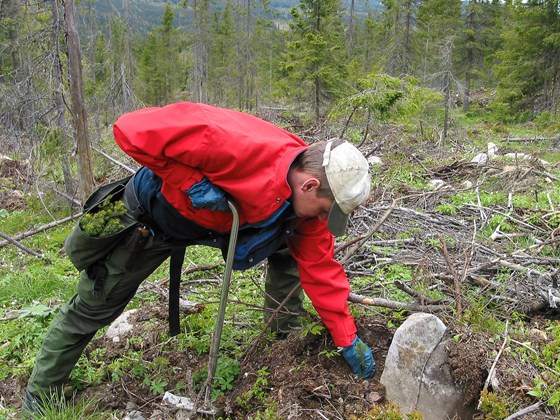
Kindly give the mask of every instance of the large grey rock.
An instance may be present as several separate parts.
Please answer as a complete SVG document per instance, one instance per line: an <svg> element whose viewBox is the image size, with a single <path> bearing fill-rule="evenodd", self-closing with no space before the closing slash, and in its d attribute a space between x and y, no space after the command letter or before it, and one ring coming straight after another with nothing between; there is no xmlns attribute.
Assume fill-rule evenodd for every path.
<svg viewBox="0 0 560 420"><path fill-rule="evenodd" d="M433 315L422 313L417 313L410 316L395 332L385 363L385 367L380 382L385 386L387 399L399 405L403 414L416 410L420 412L426 420L444 420L457 416L463 419L472 418L463 405L464 395L452 377L446 347L446 327L440 319Z"/></svg>

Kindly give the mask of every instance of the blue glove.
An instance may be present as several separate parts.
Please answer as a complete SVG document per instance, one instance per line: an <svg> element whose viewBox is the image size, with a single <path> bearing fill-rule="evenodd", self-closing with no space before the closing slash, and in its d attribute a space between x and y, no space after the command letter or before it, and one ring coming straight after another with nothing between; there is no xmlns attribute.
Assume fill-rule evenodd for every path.
<svg viewBox="0 0 560 420"><path fill-rule="evenodd" d="M201 181L192 185L190 189L185 192L190 198L194 209L206 209L216 211L229 211L228 201L225 193L221 188L211 183L205 176Z"/></svg>
<svg viewBox="0 0 560 420"><path fill-rule="evenodd" d="M376 363L373 356L372 350L357 336L356 337L350 346L342 347L340 351L345 360L352 369L353 373L366 379L370 379L375 375L376 369Z"/></svg>

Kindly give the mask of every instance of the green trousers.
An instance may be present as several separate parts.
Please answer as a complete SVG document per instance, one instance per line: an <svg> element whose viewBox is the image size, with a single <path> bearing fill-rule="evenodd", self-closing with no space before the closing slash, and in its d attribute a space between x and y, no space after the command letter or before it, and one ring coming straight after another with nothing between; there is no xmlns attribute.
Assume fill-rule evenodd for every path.
<svg viewBox="0 0 560 420"><path fill-rule="evenodd" d="M305 312L302 305L303 297L303 292L300 285L299 271L295 260L291 255L288 249L286 248L271 255L268 259L268 267L265 282L265 322L268 322L271 316L273 317L269 328L274 332L278 332L282 333L289 332L292 328L301 326L301 315ZM288 298L281 309L276 311L279 305L282 304L287 297ZM295 286L297 290L292 292Z"/></svg>
<svg viewBox="0 0 560 420"><path fill-rule="evenodd" d="M28 383L28 391L36 395L43 393L60 392L85 348L99 329L108 325L120 315L133 297L141 283L170 256L172 245L158 238L150 238L144 247L136 257L133 267L126 270L124 268L130 256L129 252L124 246L118 245L111 253L106 262L108 273L101 295L96 297L92 294L94 283L85 272L81 272L76 294L60 310L48 329L43 343L37 355L36 363ZM268 317L299 281L296 262L286 249L269 256L269 265L265 285L266 294L265 304ZM295 318L302 310L302 294L301 289L290 298L286 307L290 312L282 311L270 326L273 331L283 330L297 325Z"/></svg>

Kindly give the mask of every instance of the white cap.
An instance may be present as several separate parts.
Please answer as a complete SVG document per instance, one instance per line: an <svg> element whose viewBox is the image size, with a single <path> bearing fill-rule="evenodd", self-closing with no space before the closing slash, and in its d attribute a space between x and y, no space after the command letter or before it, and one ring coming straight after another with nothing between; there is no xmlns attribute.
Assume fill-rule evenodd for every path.
<svg viewBox="0 0 560 420"><path fill-rule="evenodd" d="M370 181L369 166L367 160L357 148L348 142L344 142L336 147L332 148L332 141L328 141L323 156L323 165L330 188L334 196L335 200L328 217L328 228L333 235L338 236L345 234L349 216L354 209L367 200L370 192Z"/></svg>

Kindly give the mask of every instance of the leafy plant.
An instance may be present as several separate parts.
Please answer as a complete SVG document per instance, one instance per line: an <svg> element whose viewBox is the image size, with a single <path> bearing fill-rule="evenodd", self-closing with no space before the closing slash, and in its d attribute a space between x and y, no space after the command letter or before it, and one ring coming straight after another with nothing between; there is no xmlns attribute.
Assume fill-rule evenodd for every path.
<svg viewBox="0 0 560 420"><path fill-rule="evenodd" d="M236 377L240 371L240 364L238 360L233 359L229 357L221 357L218 362L216 370L216 377L217 381L214 387L213 398L215 398L222 393L224 393L233 389L234 382Z"/></svg>
<svg viewBox="0 0 560 420"><path fill-rule="evenodd" d="M506 400L489 391L486 389L484 389L481 394L481 409L485 414L485 420L499 420L503 419L509 415L509 409L508 411L509 404Z"/></svg>
<svg viewBox="0 0 560 420"><path fill-rule="evenodd" d="M255 402L259 404L265 404L268 396L268 377L270 373L267 366L265 366L258 370L256 375L256 379L252 386L250 390L245 392L240 396L236 397L236 402L241 406L250 411Z"/></svg>
<svg viewBox="0 0 560 420"><path fill-rule="evenodd" d="M2 324L2 328L0 328L0 342L3 343L0 347L0 380L5 380L10 375L18 376L29 374L34 362L34 357L37 350L42 342L43 334L47 327L50 320L48 317L33 317L35 318L16 319ZM17 366L20 368L14 370L12 366Z"/></svg>
<svg viewBox="0 0 560 420"><path fill-rule="evenodd" d="M534 379L534 388L528 394L547 401L547 405L553 407L558 411L560 408L560 325L550 325L547 329L552 336L552 340L546 344L541 353L541 357L536 364L544 367L539 376Z"/></svg>
<svg viewBox="0 0 560 420"><path fill-rule="evenodd" d="M158 377L154 378L149 381L149 386L150 392L154 395L160 395L164 393L167 385L168 385L168 381L162 378Z"/></svg>
<svg viewBox="0 0 560 420"><path fill-rule="evenodd" d="M450 215L453 216L458 214L458 208L452 204L444 203L436 206L435 211L442 214L446 215Z"/></svg>
<svg viewBox="0 0 560 420"><path fill-rule="evenodd" d="M334 350L321 350L323 351L319 352L319 356L324 356L329 359L331 358L340 356L340 354L338 350L336 349L332 349Z"/></svg>
<svg viewBox="0 0 560 420"><path fill-rule="evenodd" d="M239 373L240 369L240 362L225 355L219 358L216 370L213 387L212 398L214 399L224 393L233 389L233 385L236 377ZM201 390L208 377L208 372L206 368L202 368L194 373L193 378L194 386L196 390Z"/></svg>
<svg viewBox="0 0 560 420"><path fill-rule="evenodd" d="M300 334L302 338L306 338L309 334L314 335L320 335L324 330L324 326L316 322L312 322L304 326Z"/></svg>
<svg viewBox="0 0 560 420"><path fill-rule="evenodd" d="M103 238L108 237L121 231L124 227L120 217L126 213L127 209L122 201L118 201L112 202L112 196L108 196L99 206L99 208L94 212L88 212L80 219L80 227L86 236L92 237Z"/></svg>

